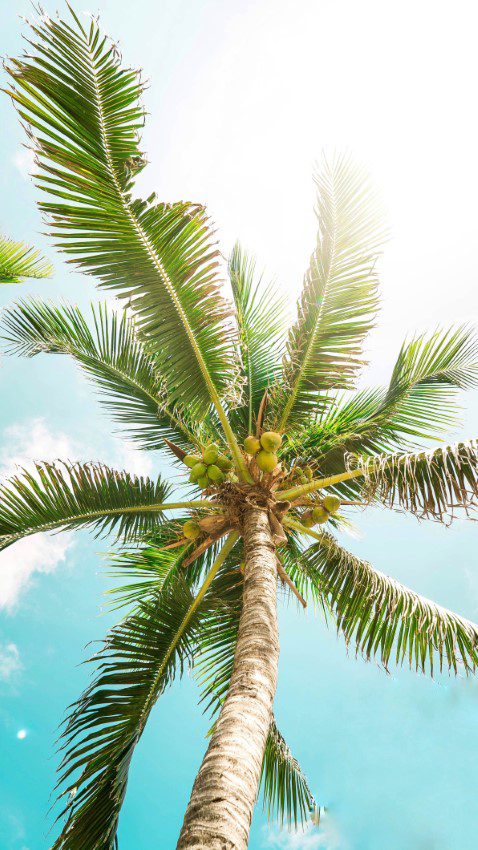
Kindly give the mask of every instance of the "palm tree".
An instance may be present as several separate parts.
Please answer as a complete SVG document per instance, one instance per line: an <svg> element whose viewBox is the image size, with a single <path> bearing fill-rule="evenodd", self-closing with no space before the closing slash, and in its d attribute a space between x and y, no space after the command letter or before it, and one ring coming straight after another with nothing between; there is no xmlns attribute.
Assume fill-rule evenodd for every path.
<svg viewBox="0 0 478 850"><path fill-rule="evenodd" d="M387 667L392 659L432 673L434 665L473 672L478 660L478 627L408 589L344 549L333 532L347 524L347 508L378 504L444 523L472 509L478 494L478 448L475 441L424 449L426 442L443 436L455 420L456 390L478 384L478 344L467 327L415 337L403 345L386 389L355 391L365 338L378 312L376 262L383 235L373 194L364 175L342 156L323 166L318 176L318 233L294 324L284 337L284 305L274 289L258 281L253 264L237 246L228 266L234 304L223 298L220 256L203 206L185 202L169 204L134 196L134 178L146 164L137 139L144 120L139 74L122 66L118 53L93 21L86 29L72 10L67 20L43 17L31 25L28 54L8 62L12 99L29 132L38 165L37 184L44 191L41 206L58 246L74 264L124 301L124 312L100 303L85 317L77 307L27 299L3 311L3 333L10 351L31 357L43 352L67 353L100 389L103 403L144 450L164 450L190 478L173 496L170 482L150 480L96 464L41 463L6 482L0 492L0 545L4 548L29 534L54 529L87 527L115 533L120 545L115 557L115 573L125 576L115 598L126 610L94 659L96 672L90 685L70 711L63 732L61 775L64 824L54 850L113 850L132 756L157 698L189 664L200 683L202 703L213 716L209 745L193 787L177 848L246 848L261 777L266 807L272 816L297 823L316 813L307 781L273 719L279 649L277 614L278 586L305 605L309 599L334 618L347 643Z"/></svg>
<svg viewBox="0 0 478 850"><path fill-rule="evenodd" d="M52 269L51 264L42 257L39 252L21 242L14 241L0 234L0 284L9 283L19 283L28 278L35 279L40 279L50 277L52 273Z"/></svg>

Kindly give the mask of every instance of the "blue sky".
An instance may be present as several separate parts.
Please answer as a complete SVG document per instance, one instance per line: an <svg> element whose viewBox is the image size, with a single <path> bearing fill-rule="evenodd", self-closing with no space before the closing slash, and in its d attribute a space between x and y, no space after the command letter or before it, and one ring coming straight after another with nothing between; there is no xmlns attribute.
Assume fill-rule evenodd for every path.
<svg viewBox="0 0 478 850"><path fill-rule="evenodd" d="M143 68L151 83L145 99L150 114L143 141L151 162L140 185L167 200L186 198L206 202L216 222L225 254L238 237L294 300L314 239L312 168L323 147L347 148L368 167L384 201L392 235L382 263L384 305L379 329L371 336L366 383L385 381L402 336L414 330L464 320L478 323L476 234L478 230L478 132L474 111L477 64L471 2L443 3L318 2L186 0L102 0L100 10L104 29L120 41L125 60ZM388 674L347 654L342 641L311 610L304 617L293 604L281 604L281 666L276 711L280 725L327 813L321 829L293 836L268 826L259 806L253 823L250 850L475 850L478 819L475 799L478 782L478 681L442 677L433 681L404 670ZM102 556L109 544L81 533L25 541L0 556L0 843L1 850L46 850L50 845L48 810L55 769L54 739L63 711L87 682L86 643L102 636L114 619L102 610L108 581ZM0 476L32 458L100 459L137 471L153 473L162 468L156 455L142 455L116 437L90 389L69 362L53 356L29 361L2 359L0 366ZM119 833L121 850L174 847L190 788L205 747L206 720L199 711L195 686L187 677L162 699L137 750ZM418 591L478 622L477 525L459 521L450 530L384 511L356 517L362 536L344 541L349 548ZM0 305L29 292L85 304L96 297L92 281L70 271L49 248L41 230L21 132L10 104L2 99L0 153L1 231L40 244L55 261L55 280L0 291ZM16 54L21 47L19 14L31 14L30 3L10 2L2 5L1 54ZM478 435L478 394L467 395L463 427L452 437Z"/></svg>

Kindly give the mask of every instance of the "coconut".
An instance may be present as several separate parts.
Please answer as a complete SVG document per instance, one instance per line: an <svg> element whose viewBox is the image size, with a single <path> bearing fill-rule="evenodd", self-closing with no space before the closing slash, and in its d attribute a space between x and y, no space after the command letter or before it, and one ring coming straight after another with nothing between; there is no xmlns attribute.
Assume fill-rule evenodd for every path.
<svg viewBox="0 0 478 850"><path fill-rule="evenodd" d="M219 456L219 452L218 448L215 444L211 444L203 450L203 460L206 465L214 464Z"/></svg>
<svg viewBox="0 0 478 850"><path fill-rule="evenodd" d="M267 473L272 472L276 468L278 461L277 455L263 449L256 455L255 461L260 470Z"/></svg>
<svg viewBox="0 0 478 850"><path fill-rule="evenodd" d="M311 467L309 466L307 466L303 468L303 473L308 480L311 480L313 476L313 471Z"/></svg>
<svg viewBox="0 0 478 850"><path fill-rule="evenodd" d="M341 505L341 501L339 497L335 495L331 494L325 496L323 500L323 506L329 513L334 514L338 511Z"/></svg>
<svg viewBox="0 0 478 850"><path fill-rule="evenodd" d="M197 479L197 483L198 485L201 489L205 489L210 486L210 481L207 475L203 475Z"/></svg>
<svg viewBox="0 0 478 850"><path fill-rule="evenodd" d="M200 461L194 465L191 471L191 475L193 475L196 481L202 476L206 475L207 470L207 466L201 461Z"/></svg>
<svg viewBox="0 0 478 850"><path fill-rule="evenodd" d="M312 514L314 523L321 524L325 523L328 519L330 514L325 507L321 506L313 507Z"/></svg>
<svg viewBox="0 0 478 850"><path fill-rule="evenodd" d="M183 533L184 537L190 540L194 540L198 538L201 533L201 529L197 522L189 520L184 523L183 528Z"/></svg>
<svg viewBox="0 0 478 850"><path fill-rule="evenodd" d="M216 461L216 465L218 466L220 470L226 473L232 468L232 463L228 457L224 455L219 455Z"/></svg>
<svg viewBox="0 0 478 850"><path fill-rule="evenodd" d="M200 455L192 454L187 454L183 459L184 464L188 467L192 469L197 463L201 462L202 459Z"/></svg>
<svg viewBox="0 0 478 850"><path fill-rule="evenodd" d="M301 522L304 526L308 528L312 527L315 523L315 521L313 517L313 511L307 511L302 514L301 518Z"/></svg>
<svg viewBox="0 0 478 850"><path fill-rule="evenodd" d="M207 474L210 480L214 482L219 484L223 482L225 477L224 473L221 470L217 465L211 464L213 465L208 466L207 470Z"/></svg>
<svg viewBox="0 0 478 850"><path fill-rule="evenodd" d="M262 448L271 453L275 453L281 446L282 442L282 438L280 434L276 432L272 431L266 431L260 436L260 441Z"/></svg>
<svg viewBox="0 0 478 850"><path fill-rule="evenodd" d="M256 455L261 449L261 444L259 440L254 435L249 435L244 442L244 446L246 453L252 456Z"/></svg>

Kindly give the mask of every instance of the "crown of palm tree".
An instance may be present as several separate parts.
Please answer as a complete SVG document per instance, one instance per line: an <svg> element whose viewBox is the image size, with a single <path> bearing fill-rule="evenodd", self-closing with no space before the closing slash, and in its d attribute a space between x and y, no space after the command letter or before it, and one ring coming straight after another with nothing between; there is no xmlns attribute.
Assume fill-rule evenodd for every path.
<svg viewBox="0 0 478 850"><path fill-rule="evenodd" d="M138 138L144 119L141 76L122 65L116 48L103 36L95 20L86 29L72 10L68 20L42 18L31 26L31 52L8 63L12 99L28 130L38 165L36 180L45 198L40 203L58 248L78 267L120 298L128 309L120 313L101 303L85 317L77 307L25 299L3 311L3 335L11 352L31 357L44 352L68 353L99 389L101 402L143 450L164 450L178 464L202 463L205 448L212 458L185 493L171 497L171 485L92 464L37 464L34 472L23 471L0 488L0 547L42 530L91 526L99 533L114 531L121 546L114 560L115 575L123 577L114 602L127 611L95 657L93 682L70 711L62 735L64 749L60 775L66 820L54 850L113 850L132 754L158 697L189 664L200 682L203 706L216 717L228 692L243 600L243 547L241 515L245 503L257 500L267 509L278 558L278 575L285 592L322 605L346 640L387 667L392 659L432 673L434 664L473 671L478 661L478 627L416 594L345 550L331 532L347 523L337 505L380 504L445 523L474 508L478 494L478 445L474 442L425 448L457 422L456 392L478 384L478 343L469 328L461 327L412 338L400 350L388 388L356 391L356 379L364 362L363 343L375 320L378 304L376 262L384 234L374 197L365 175L342 156L324 164L317 178L318 234L293 325L285 335L284 303L273 286L263 286L252 263L237 245L228 264L234 304L222 295L222 263L204 207L186 201L170 204L135 197L134 179L146 163ZM272 719L262 765L264 801L271 816L297 823L307 818L316 805L304 775ZM269 432L283 440L277 463L265 472L258 457L241 448L249 435L266 443ZM47 268L30 254L27 266L13 272L13 278ZM329 531L312 528L327 519Z"/></svg>

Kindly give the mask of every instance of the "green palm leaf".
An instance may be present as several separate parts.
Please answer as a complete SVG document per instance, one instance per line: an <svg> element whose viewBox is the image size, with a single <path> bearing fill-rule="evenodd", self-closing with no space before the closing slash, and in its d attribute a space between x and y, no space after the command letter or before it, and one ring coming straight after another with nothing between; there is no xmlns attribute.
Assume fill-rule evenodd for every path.
<svg viewBox="0 0 478 850"><path fill-rule="evenodd" d="M430 517L442 521L454 516L454 508L476 508L478 495L478 445L476 441L471 441L413 453L399 453L369 457L352 456L348 458L349 467L364 480L365 489L370 496L391 507L398 506L421 517Z"/></svg>
<svg viewBox="0 0 478 850"><path fill-rule="evenodd" d="M403 344L393 370L389 386L378 408L370 421L370 430L390 447L400 447L411 441L435 439L457 424L456 390L474 388L478 385L478 340L473 330L467 326L434 332L431 336L421 335Z"/></svg>
<svg viewBox="0 0 478 850"><path fill-rule="evenodd" d="M138 133L144 123L144 111L139 101L143 87L137 72L122 67L117 50L101 33L95 21L85 30L71 8L71 23L43 16L32 28L31 51L21 60L12 59L7 69L14 82L10 93L23 120L30 126L35 151L40 167L36 182L49 197L39 205L50 221L57 245L79 268L97 277L102 288L113 289L136 312L138 329L150 350L160 361L162 374L167 378L170 401L202 414L232 387L236 372L232 333L227 318L231 310L221 296L217 268L219 256L204 208L190 203L158 204L152 195L147 201L133 200L134 177L147 162L138 146Z"/></svg>
<svg viewBox="0 0 478 850"><path fill-rule="evenodd" d="M336 617L338 629L344 634L347 644L353 642L361 653L368 659L378 655L386 669L392 657L400 664L406 661L417 670L433 672L435 660L438 656L440 671L445 665L456 673L461 669L474 670L478 663L478 626L416 593L393 579L377 571L369 564L343 549L332 536L324 533L320 540L303 553L301 565Z"/></svg>
<svg viewBox="0 0 478 850"><path fill-rule="evenodd" d="M162 511L170 508L181 507L183 503L167 503L169 488L160 478L155 482L148 478L138 477L97 464L45 463L35 463L35 472L23 471L0 486L0 550L5 548L23 537L40 532L63 528L94 527L98 535L114 529L117 536L125 540L154 530L162 520Z"/></svg>
<svg viewBox="0 0 478 850"><path fill-rule="evenodd" d="M270 728L265 750L262 772L262 786L264 798L264 806L270 819L275 819L282 825L284 821L295 826L304 825L309 821L312 813L316 810L317 806L306 777L279 730L273 718Z"/></svg>
<svg viewBox="0 0 478 850"><path fill-rule="evenodd" d="M229 275L236 308L237 321L239 328L239 342L243 371L242 378L244 386L240 407L232 412L232 420L246 433L252 433L254 418L257 414L264 392L273 382L280 370L282 349L282 336L285 326L285 314L286 298L280 295L277 287L272 284L264 286L261 278L257 279L254 261L247 257L240 246L236 243L229 262Z"/></svg>
<svg viewBox="0 0 478 850"><path fill-rule="evenodd" d="M183 562L193 551L195 543L184 540L182 532L182 522L178 520L164 520L157 530L140 545L135 548L112 553L110 575L116 579L127 580L127 584L116 585L109 593L113 598L112 607L135 606L144 599L149 600L179 576L186 574L189 582L199 578L212 554L216 551L217 547L212 547L199 556L187 568L183 568Z"/></svg>
<svg viewBox="0 0 478 850"><path fill-rule="evenodd" d="M402 346L387 389L365 390L339 398L336 404L327 410L317 422L305 428L286 445L286 456L300 456L302 462L315 464L323 477L333 475L344 469L346 454L352 452L374 455L409 448L418 442L440 438L446 429L457 424L456 390L475 386L478 382L478 348L476 335L465 327L436 332L429 337L421 336ZM360 484L356 481L345 481L336 488L345 497L358 492Z"/></svg>
<svg viewBox="0 0 478 850"><path fill-rule="evenodd" d="M319 226L317 244L304 283L303 293L298 305L298 318L289 335L282 382L275 393L272 418L280 431L303 424L311 412L315 413L328 404L327 392L339 388L351 388L358 369L363 365L362 343L372 326L377 308L377 279L375 269L378 247L383 237L378 220L376 204L364 175L345 158L336 158L330 166L326 161L323 169L316 179L318 190L318 216Z"/></svg>
<svg viewBox="0 0 478 850"><path fill-rule="evenodd" d="M152 356L148 355L136 333L134 320L123 311L119 314L108 309L106 303L91 307L91 323L89 324L78 307L71 305L58 305L33 299L28 301L20 301L2 312L3 337L6 341L10 353L31 357L41 353L63 353L71 356L102 392L100 400L109 410L117 421L127 426L127 435L140 443L142 448L152 450L165 447L164 437L185 448L194 444L197 438L189 429L186 414L175 409L169 401L164 383Z"/></svg>
<svg viewBox="0 0 478 850"><path fill-rule="evenodd" d="M201 690L201 701L205 712L210 711L213 716L218 712L227 692L232 672L239 622L242 606L243 575L239 567L243 554L242 541L238 541L226 561L224 567L224 585L222 593L224 605L211 612L209 617L203 623L194 663L194 674Z"/></svg>
<svg viewBox="0 0 478 850"><path fill-rule="evenodd" d="M5 283L19 283L28 278L41 279L51 277L53 270L52 265L45 259L41 255L38 251L26 245L22 242L17 242L0 235L0 284Z"/></svg>
<svg viewBox="0 0 478 850"><path fill-rule="evenodd" d="M119 814L126 790L129 769L134 750L141 736L152 708L165 689L192 659L202 619L209 611L222 603L215 586L215 578L236 537L232 534L210 569L200 589L195 593L186 575L177 576L151 598L142 599L136 611L112 630L99 653L94 657L97 673L92 683L70 712L62 736L65 753L60 768L60 784L65 787L68 801L59 817L67 816L64 829L51 850L114 850Z"/></svg>

